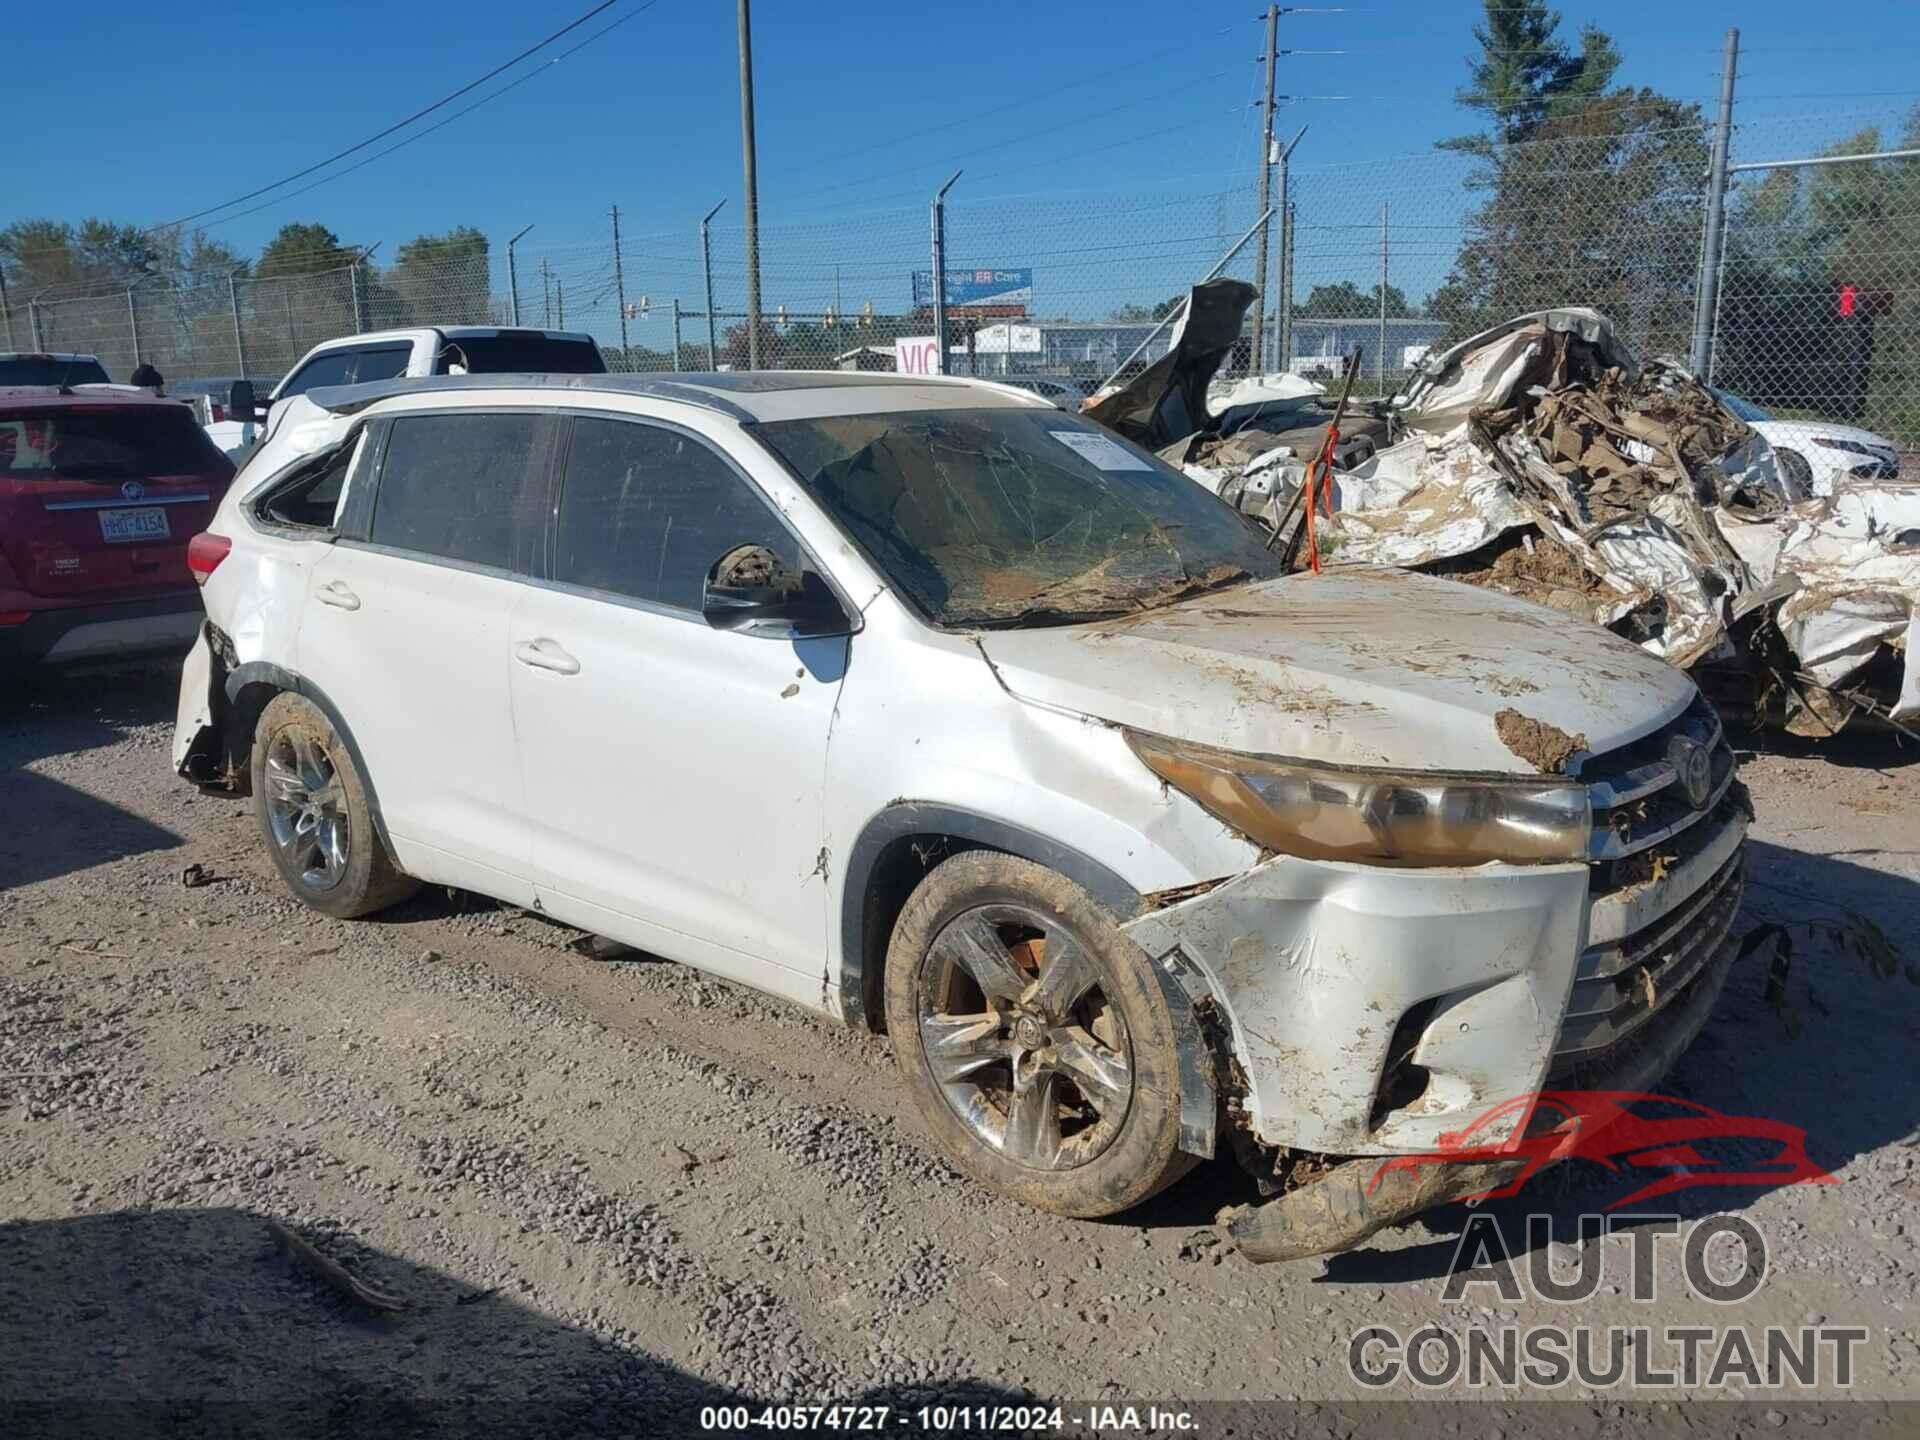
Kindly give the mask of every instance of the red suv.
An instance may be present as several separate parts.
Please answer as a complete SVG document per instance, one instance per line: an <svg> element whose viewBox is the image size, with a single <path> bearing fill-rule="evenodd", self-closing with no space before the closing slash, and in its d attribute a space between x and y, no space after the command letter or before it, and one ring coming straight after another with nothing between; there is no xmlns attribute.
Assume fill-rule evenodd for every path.
<svg viewBox="0 0 1920 1440"><path fill-rule="evenodd" d="M185 403L132 391L43 387L0 388L0 662L87 659L191 645L203 613L186 557L188 539L206 527L235 473L233 464L211 443Z"/></svg>

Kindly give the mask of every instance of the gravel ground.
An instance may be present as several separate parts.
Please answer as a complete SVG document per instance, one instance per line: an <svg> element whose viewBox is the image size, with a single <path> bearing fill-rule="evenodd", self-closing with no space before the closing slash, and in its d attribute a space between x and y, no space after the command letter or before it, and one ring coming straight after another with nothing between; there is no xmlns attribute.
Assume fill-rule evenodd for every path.
<svg viewBox="0 0 1920 1440"><path fill-rule="evenodd" d="M35 678L0 699L0 1398L58 1431L62 1416L175 1417L189 1430L231 1421L315 1434L343 1416L464 1433L448 1416L537 1416L534 1433L673 1433L717 1401L878 1401L906 1408L933 1396L1344 1402L1372 1395L1349 1375L1347 1338L1365 1325L1830 1323L1868 1326L1852 1396L1885 1402L1920 1399L1914 1240L1920 1220L1915 1043L1920 1026L1920 770L1884 741L1755 756L1745 766L1760 815L1745 923L1800 923L1784 1003L1768 1004L1761 961L1737 969L1719 1013L1666 1088L1719 1109L1799 1124L1840 1185L1690 1190L1669 1202L1683 1215L1731 1212L1754 1222L1770 1245L1766 1282L1733 1315L1685 1292L1675 1245L1660 1250L1656 1303L1628 1295L1628 1234L1593 1241L1606 1281L1578 1310L1480 1287L1462 1304L1440 1293L1466 1208L1440 1210L1343 1257L1255 1269L1219 1245L1212 1212L1251 1193L1230 1161L1213 1162L1144 1210L1104 1224L1047 1218L978 1191L935 1157L896 1084L886 1044L663 961L595 961L571 948L577 933L473 897L433 891L374 921L334 923L299 906L274 877L244 803L201 796L169 773L173 677L152 669ZM1597 1167L1568 1165L1494 1211L1551 1215L1550 1255L1575 1253L1578 1216L1624 1193ZM406 1308L383 1316L327 1288L269 1238L270 1216ZM1891 979L1806 921L1867 914L1912 957ZM1557 1434L1633 1394L1565 1386ZM1481 1392L1510 1433L1528 1429L1524 1390ZM1898 1429L1904 1412L1868 1406L1847 1415ZM193 863L214 883L182 886ZM1693 1399L1740 1394L1700 1384ZM1759 1432L1785 1413L1753 1411Z"/></svg>

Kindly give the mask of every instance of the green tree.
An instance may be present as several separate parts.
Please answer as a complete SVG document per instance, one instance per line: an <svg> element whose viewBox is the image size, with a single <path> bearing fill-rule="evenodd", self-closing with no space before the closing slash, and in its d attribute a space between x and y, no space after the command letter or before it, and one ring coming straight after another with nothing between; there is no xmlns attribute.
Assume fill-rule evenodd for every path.
<svg viewBox="0 0 1920 1440"><path fill-rule="evenodd" d="M1920 332L1920 317L1911 298L1920 291L1920 162L1889 160L1766 172L1738 186L1730 197L1715 351L1715 382L1788 417L1855 420L1911 446L1920 442ZM1877 127L1865 129L1821 152L1833 157L1920 146L1920 110L1915 110L1892 142ZM1854 286L1854 316L1840 314L1840 291Z"/></svg>
<svg viewBox="0 0 1920 1440"><path fill-rule="evenodd" d="M294 222L283 225L261 253L255 272L259 278L318 274L345 268L352 262L356 252L345 247L334 232L319 223Z"/></svg>
<svg viewBox="0 0 1920 1440"><path fill-rule="evenodd" d="M1441 141L1439 146L1491 158L1496 147L1540 138L1554 119L1562 119L1606 91L1622 59L1608 36L1590 25L1582 29L1580 50L1573 52L1557 34L1562 17L1539 0L1483 0L1486 18L1472 30L1481 51L1468 59L1470 83L1456 92L1456 104L1487 114L1491 130Z"/></svg>
<svg viewBox="0 0 1920 1440"><path fill-rule="evenodd" d="M1315 285L1306 300L1293 311L1297 318L1348 318L1376 316L1379 312L1381 288L1377 282L1366 292L1351 282L1344 281L1334 285ZM1411 306L1400 288L1389 284L1385 290L1387 311L1389 317L1407 317L1418 314L1418 307Z"/></svg>
<svg viewBox="0 0 1920 1440"><path fill-rule="evenodd" d="M1589 304L1610 314L1641 351L1683 351L1690 326L1708 135L1698 107L1632 87L1609 88L1621 58L1609 37L1589 27L1575 51L1558 38L1559 15L1534 0L1484 0L1487 20L1474 31L1482 52L1468 62L1471 83L1459 93L1460 103L1489 117L1485 131L1441 142L1441 147L1476 158L1466 186L1486 199L1467 219L1465 237L1446 282L1428 298L1427 313L1448 321L1455 339L1527 310Z"/></svg>
<svg viewBox="0 0 1920 1440"><path fill-rule="evenodd" d="M492 318L488 239L479 229L462 225L440 235L424 234L400 246L394 264L381 279L393 293L406 320L392 323L430 324L487 324Z"/></svg>
<svg viewBox="0 0 1920 1440"><path fill-rule="evenodd" d="M1113 321L1127 323L1151 322L1163 319L1178 309L1186 300L1187 292L1183 291L1149 307L1130 302L1115 309L1108 317Z"/></svg>
<svg viewBox="0 0 1920 1440"><path fill-rule="evenodd" d="M133 225L89 217L78 224L41 218L17 221L0 230L0 265L4 266L9 287L30 294L51 291L56 295L95 293L136 283L162 271L166 258L161 247Z"/></svg>

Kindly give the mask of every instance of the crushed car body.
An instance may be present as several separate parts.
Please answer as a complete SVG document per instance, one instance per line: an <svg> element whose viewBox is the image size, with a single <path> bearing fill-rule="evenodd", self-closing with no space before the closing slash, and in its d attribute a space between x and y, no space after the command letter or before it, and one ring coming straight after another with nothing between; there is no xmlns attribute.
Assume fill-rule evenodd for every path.
<svg viewBox="0 0 1920 1440"><path fill-rule="evenodd" d="M1860 483L1823 498L1796 494L1765 439L1676 361L1637 358L1601 313L1567 307L1522 315L1425 360L1401 394L1342 424L1318 542L1323 564L1409 567L1522 596L1606 626L1695 676L1730 713L1778 714L1795 734L1830 735L1862 711L1901 721L1920 714L1920 685L1911 670L1916 595L1920 595L1920 492L1896 482ZM1272 412L1249 424L1218 423L1188 436L1154 435L1162 454L1236 507L1278 529L1296 517L1315 425L1325 432L1324 405L1308 396L1280 421Z"/></svg>

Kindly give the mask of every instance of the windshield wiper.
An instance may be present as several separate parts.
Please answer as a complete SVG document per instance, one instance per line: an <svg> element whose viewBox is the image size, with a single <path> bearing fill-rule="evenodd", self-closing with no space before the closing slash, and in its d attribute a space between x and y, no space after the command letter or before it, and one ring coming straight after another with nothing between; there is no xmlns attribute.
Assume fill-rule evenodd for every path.
<svg viewBox="0 0 1920 1440"><path fill-rule="evenodd" d="M1117 618L1136 613L1136 607L1082 609L1036 606L1009 613L984 614L974 613L958 616L942 617L942 623L951 626L986 629L1037 628L1093 622Z"/></svg>

